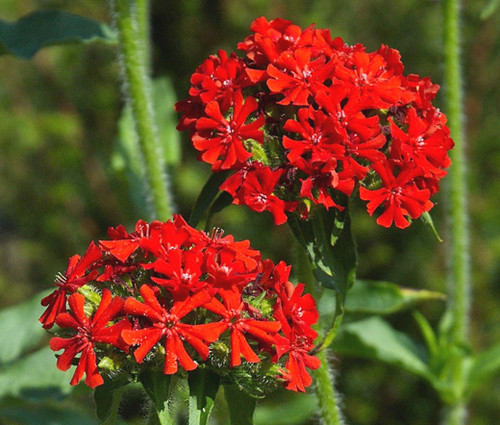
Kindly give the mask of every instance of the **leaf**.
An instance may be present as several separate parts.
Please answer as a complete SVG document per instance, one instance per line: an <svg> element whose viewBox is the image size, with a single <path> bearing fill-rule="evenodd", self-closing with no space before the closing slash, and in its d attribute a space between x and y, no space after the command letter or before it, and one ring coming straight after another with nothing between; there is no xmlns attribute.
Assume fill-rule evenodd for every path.
<svg viewBox="0 0 500 425"><path fill-rule="evenodd" d="M351 313L374 314L385 315L395 313L413 307L418 303L430 300L445 300L445 295L441 293L425 290L419 290L407 288L402 288L394 283L382 281L357 280L355 284L350 291L345 304L346 311Z"/></svg>
<svg viewBox="0 0 500 425"><path fill-rule="evenodd" d="M308 394L287 392L287 396L285 400L280 399L273 403L273 402L258 406L255 412L255 425L265 425L269 424L276 425L300 425L304 423L309 419L317 414L318 410L318 405L317 398Z"/></svg>
<svg viewBox="0 0 500 425"><path fill-rule="evenodd" d="M342 326L334 344L334 349L343 354L357 356L373 360L377 360L400 367L406 370L429 380L433 380L433 376L428 368L425 350L411 339L407 335L392 328L389 324L379 317L372 317L363 320L350 323Z"/></svg>
<svg viewBox="0 0 500 425"><path fill-rule="evenodd" d="M146 393L156 406L156 411L160 425L172 425L172 420L169 413L169 401L170 391L171 375L166 375L160 370L154 370L148 369L139 374L139 380L143 386Z"/></svg>
<svg viewBox="0 0 500 425"><path fill-rule="evenodd" d="M94 399L96 407L96 414L102 422L101 425L110 424L110 425L115 424L118 412L119 405L124 388L129 382L127 374L122 374L113 379L105 378L105 383L97 387L94 392Z"/></svg>
<svg viewBox="0 0 500 425"><path fill-rule="evenodd" d="M189 372L188 377L189 390L190 394L189 399L189 421L190 425L207 425L212 410L215 404L215 398L219 388L220 376L205 369L196 369Z"/></svg>
<svg viewBox="0 0 500 425"><path fill-rule="evenodd" d="M500 0L490 0L490 2L486 6L481 13L480 18L483 20L485 20L492 16L496 11L500 5Z"/></svg>
<svg viewBox="0 0 500 425"><path fill-rule="evenodd" d="M0 312L0 335L4 336L8 336L8 344L0 344L0 366L13 361L23 354L37 346L47 333L42 327L38 320L43 312L44 308L40 303L42 298L48 294L48 291L43 291L24 302L6 309Z"/></svg>
<svg viewBox="0 0 500 425"><path fill-rule="evenodd" d="M212 204L219 193L219 187L226 179L229 173L225 170L224 172L212 173L210 177L202 189L189 218L189 224L195 228L200 222L209 209Z"/></svg>
<svg viewBox="0 0 500 425"><path fill-rule="evenodd" d="M487 381L493 378L500 373L500 343L498 343L478 355L473 357L467 372L466 386L465 390L469 396L472 395L474 391L481 387Z"/></svg>
<svg viewBox="0 0 500 425"><path fill-rule="evenodd" d="M10 364L0 370L0 399L8 396L22 398L31 400L60 399L68 395L72 388L69 384L73 371L62 372L57 369L55 354L47 347L35 352L16 362Z"/></svg>
<svg viewBox="0 0 500 425"><path fill-rule="evenodd" d="M88 43L98 40L113 43L117 42L116 36L110 27L103 23L81 16L73 14L60 10L37 10L12 23L0 20L0 55L9 53L24 59L32 58L42 47L70 43Z"/></svg>
<svg viewBox="0 0 500 425"><path fill-rule="evenodd" d="M98 421L94 418L83 408L70 405L66 403L29 403L18 400L11 400L4 402L0 405L0 416L3 420L20 425L97 425Z"/></svg>
<svg viewBox="0 0 500 425"><path fill-rule="evenodd" d="M230 425L254 425L253 417L256 405L256 399L252 398L245 392L241 390L235 385L224 385L224 395L227 403L230 416Z"/></svg>

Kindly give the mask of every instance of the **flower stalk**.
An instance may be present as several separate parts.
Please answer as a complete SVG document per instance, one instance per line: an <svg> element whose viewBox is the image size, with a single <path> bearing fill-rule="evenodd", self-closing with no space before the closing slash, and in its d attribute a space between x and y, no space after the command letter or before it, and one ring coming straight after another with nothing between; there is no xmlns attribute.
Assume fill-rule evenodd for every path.
<svg viewBox="0 0 500 425"><path fill-rule="evenodd" d="M445 103L449 124L450 131L455 143L454 149L450 154L452 165L449 170L448 185L448 197L450 217L449 233L450 237L448 283L448 299L447 316L451 317L451 325L449 335L449 343L451 347L461 346L467 343L469 323L469 313L471 286L468 218L465 146L463 111L463 87L460 63L460 0L444 0L443 5L444 33L444 73ZM466 421L466 407L462 396L458 394L454 403L449 404L445 410L443 425L463 425ZM463 359L460 355L452 359L450 382L451 388L464 388L464 380Z"/></svg>
<svg viewBox="0 0 500 425"><path fill-rule="evenodd" d="M158 141L150 84L149 69L148 29L146 12L148 8L148 2L144 0L109 0L113 18L113 24L118 36L120 52L120 61L123 75L125 96L131 107L134 122L145 167L145 177L151 199L151 218L166 220L172 216L172 197L168 183L168 176L166 171L164 157Z"/></svg>

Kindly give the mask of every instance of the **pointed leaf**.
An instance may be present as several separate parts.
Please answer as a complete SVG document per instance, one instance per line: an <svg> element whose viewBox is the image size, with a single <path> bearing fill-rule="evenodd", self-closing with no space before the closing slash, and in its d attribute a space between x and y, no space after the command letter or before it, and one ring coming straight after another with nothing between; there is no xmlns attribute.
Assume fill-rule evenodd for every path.
<svg viewBox="0 0 500 425"><path fill-rule="evenodd" d="M160 425L172 425L172 420L169 413L169 401L170 391L171 375L166 375L160 370L153 370L149 369L142 372L139 377L139 380L143 386L146 393L153 402L156 408L156 411Z"/></svg>
<svg viewBox="0 0 500 425"><path fill-rule="evenodd" d="M109 424L111 425L115 423L122 394L125 386L129 383L128 376L125 374L120 374L113 379L105 378L105 383L97 387L94 392L94 399L96 407L96 413L98 418L102 421L102 425Z"/></svg>
<svg viewBox="0 0 500 425"><path fill-rule="evenodd" d="M60 10L37 10L12 23L0 20L0 55L8 53L27 59L32 58L42 47L70 43L87 43L97 40L105 41L111 43L116 43L117 39L113 31L106 24L81 16L73 14Z"/></svg>
<svg viewBox="0 0 500 425"><path fill-rule="evenodd" d="M392 328L387 322L378 317L371 317L371 318L347 324L342 326L334 345L334 349L343 354L357 356L373 360L377 360L395 365L424 378L432 381L433 377L427 365L426 353L424 348L416 343L405 334Z"/></svg>
<svg viewBox="0 0 500 425"><path fill-rule="evenodd" d="M345 307L346 311L352 313L375 314L385 315L395 313L412 307L421 302L429 300L445 300L445 295L440 293L426 290L419 290L407 288L402 288L394 283L382 281L358 280L350 291L346 300Z"/></svg>
<svg viewBox="0 0 500 425"><path fill-rule="evenodd" d="M468 395L472 395L472 393L483 385L488 380L492 379L500 374L500 343L497 344L477 355L473 357L468 368L466 390Z"/></svg>
<svg viewBox="0 0 500 425"><path fill-rule="evenodd" d="M31 349L37 346L47 333L42 327L38 320L45 308L40 304L42 298L47 295L50 291L44 291L35 295L23 303L8 308L0 312L0 335L8 337L8 344L0 344L0 366L15 360L21 355Z"/></svg>
<svg viewBox="0 0 500 425"><path fill-rule="evenodd" d="M205 185L202 189L189 218L189 224L195 228L200 222L209 209L212 204L219 193L219 186L225 181L228 176L229 172L224 171L219 173L212 173Z"/></svg>
<svg viewBox="0 0 500 425"><path fill-rule="evenodd" d="M220 376L205 369L196 369L193 371L189 372L188 378L189 390L190 394L189 399L189 421L190 425L207 425L210 415L215 403L215 398L219 388Z"/></svg>
<svg viewBox="0 0 500 425"><path fill-rule="evenodd" d="M224 385L224 393L230 416L230 425L253 425L254 423L253 419L256 403L256 399L252 398L245 392L241 390L235 385Z"/></svg>

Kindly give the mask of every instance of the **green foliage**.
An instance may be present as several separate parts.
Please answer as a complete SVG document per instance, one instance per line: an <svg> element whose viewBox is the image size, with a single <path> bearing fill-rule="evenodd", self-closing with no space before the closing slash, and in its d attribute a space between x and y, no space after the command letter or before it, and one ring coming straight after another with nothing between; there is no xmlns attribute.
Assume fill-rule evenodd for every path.
<svg viewBox="0 0 500 425"><path fill-rule="evenodd" d="M475 392L488 381L489 381L499 376L500 372L500 343L496 344L468 360L467 368L466 385L465 384L466 395L470 397Z"/></svg>
<svg viewBox="0 0 500 425"><path fill-rule="evenodd" d="M0 370L0 399L6 397L13 397L30 400L61 399L68 395L71 389L69 384L72 372L61 372L56 367L56 359L53 351L46 347L19 359Z"/></svg>
<svg viewBox="0 0 500 425"><path fill-rule="evenodd" d="M215 404L215 398L219 388L219 383L220 379L218 375L205 369L197 369L188 373L189 395L189 425L207 425L213 408Z"/></svg>
<svg viewBox="0 0 500 425"><path fill-rule="evenodd" d="M346 301L345 308L347 313L356 313L386 315L396 313L415 306L416 304L432 300L445 300L445 295L441 293L433 291L403 288L396 284L390 282L386 282L363 280L358 280L350 291Z"/></svg>
<svg viewBox="0 0 500 425"><path fill-rule="evenodd" d="M82 407L64 403L28 403L17 401L11 401L0 405L0 417L3 425L69 425L97 425L98 421L89 414L87 410Z"/></svg>
<svg viewBox="0 0 500 425"><path fill-rule="evenodd" d="M372 360L376 360L397 366L424 378L432 380L432 376L427 364L427 354L424 348L416 343L405 334L392 328L388 323L379 317L370 317L370 318L350 323L342 326L335 342L335 350L343 354L358 356Z"/></svg>
<svg viewBox="0 0 500 425"><path fill-rule="evenodd" d="M228 407L230 418L230 425L253 425L253 417L256 405L256 400L240 389L235 385L224 385L224 394Z"/></svg>
<svg viewBox="0 0 500 425"><path fill-rule="evenodd" d="M42 48L46 46L73 43L87 43L98 40L115 43L116 38L112 30L106 25L88 18L65 12L61 10L37 10L12 23L0 20L0 55L9 53L25 59L31 58Z"/></svg>
<svg viewBox="0 0 500 425"><path fill-rule="evenodd" d="M8 343L0 344L0 367L5 365L17 359L30 350L38 346L46 334L38 319L41 315L44 309L39 302L49 292L46 291L38 293L28 300L22 303L4 310L0 312L0 335L8 336Z"/></svg>

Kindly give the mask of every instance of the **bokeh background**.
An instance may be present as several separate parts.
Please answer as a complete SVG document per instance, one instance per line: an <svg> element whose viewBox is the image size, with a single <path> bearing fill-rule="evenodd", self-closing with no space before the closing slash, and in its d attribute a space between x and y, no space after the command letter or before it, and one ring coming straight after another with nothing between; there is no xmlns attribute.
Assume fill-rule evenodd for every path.
<svg viewBox="0 0 500 425"><path fill-rule="evenodd" d="M126 154L118 140L118 125L124 101L121 95L115 47L96 43L86 46L72 45L42 49L31 61L0 55L0 308L10 307L51 286L56 272L63 270L70 255L84 252L90 240L105 237L107 228L121 223L131 228L137 219L145 216L144 205L125 167ZM442 18L440 1L425 0L272 0L153 0L152 5L153 77L163 78L165 95L158 117L166 128L164 142L178 153L179 161L170 165L177 209L187 217L210 171L206 164L199 164L185 134L176 134L173 103L187 96L190 74L206 57L221 48L231 52L249 32L249 24L258 16L286 18L303 27L313 23L352 44L363 43L370 52L385 43L401 52L406 73L418 73L442 85ZM472 348L478 351L500 340L500 6L485 18L489 0L470 0L463 7L463 64L466 94L465 113L468 139L469 185L468 205L471 215L473 269ZM358 202L353 222L360 258L359 277L394 281L406 286L446 292L446 201L441 193L432 214L444 242L440 244L420 221L405 231L379 228ZM442 409L432 388L420 379L396 368L355 358L337 356L331 360L338 372L338 386L349 423L363 425L426 425L439 423ZM286 226L275 228L269 215L250 213L245 208L229 207L214 220L239 239L250 238L253 246L272 259L292 261L290 235ZM1 0L0 19L12 21L39 7L60 8L105 22L111 21L105 1L99 0ZM485 386L470 402L471 425L490 425L500 423L500 383L498 379ZM121 413L131 423L139 423L143 414L141 394L131 391ZM411 313L401 313L389 318L394 327L419 337ZM437 323L445 307L441 301L432 301L419 308L433 324ZM66 402L91 410L90 393L79 387ZM278 409L287 396L280 393L262 404L261 413ZM316 423L298 397L295 411L281 415L305 415L304 424ZM1 419L0 423L13 424L29 422ZM1 344L8 344L8 336L2 335Z"/></svg>

